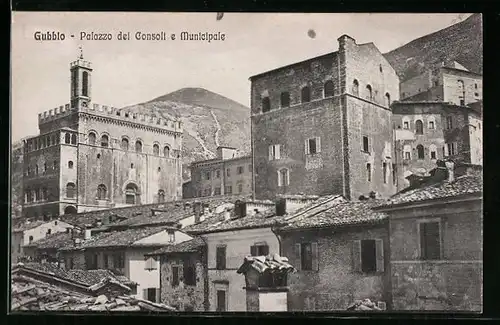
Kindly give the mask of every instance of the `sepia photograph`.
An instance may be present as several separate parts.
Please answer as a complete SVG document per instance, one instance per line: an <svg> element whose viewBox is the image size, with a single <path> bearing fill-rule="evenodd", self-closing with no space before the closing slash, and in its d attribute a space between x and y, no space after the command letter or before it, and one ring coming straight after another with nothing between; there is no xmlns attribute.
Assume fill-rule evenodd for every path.
<svg viewBox="0 0 500 325"><path fill-rule="evenodd" d="M483 310L483 17L477 13L399 13L87 12L11 12L10 245L10 314L57 312L108 314L130 312L173 314L181 312L407 312L463 312L480 314Z"/></svg>

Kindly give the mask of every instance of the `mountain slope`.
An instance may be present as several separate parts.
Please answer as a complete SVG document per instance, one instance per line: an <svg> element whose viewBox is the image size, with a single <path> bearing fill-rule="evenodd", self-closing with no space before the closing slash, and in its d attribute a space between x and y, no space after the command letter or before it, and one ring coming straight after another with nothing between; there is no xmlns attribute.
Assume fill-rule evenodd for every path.
<svg viewBox="0 0 500 325"><path fill-rule="evenodd" d="M387 53L384 56L394 68L402 81L407 80L418 75L431 66L445 59L456 61L471 71L482 74L483 66L483 49L482 18L480 14L473 14L465 20L441 30L414 40L409 43Z"/></svg>

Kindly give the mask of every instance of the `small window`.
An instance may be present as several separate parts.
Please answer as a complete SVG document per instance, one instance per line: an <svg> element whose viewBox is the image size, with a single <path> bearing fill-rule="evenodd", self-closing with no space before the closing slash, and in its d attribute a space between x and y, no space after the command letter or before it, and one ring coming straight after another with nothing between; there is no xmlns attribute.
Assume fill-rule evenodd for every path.
<svg viewBox="0 0 500 325"><path fill-rule="evenodd" d="M383 181L385 185L387 182L387 165L388 167L387 163L384 162L382 167L383 169Z"/></svg>
<svg viewBox="0 0 500 325"><path fill-rule="evenodd" d="M48 229L46 234L49 235L51 234L51 229ZM45 217L44 218L45 220Z"/></svg>
<svg viewBox="0 0 500 325"><path fill-rule="evenodd" d="M323 91L324 97L324 98L333 97L334 95L334 84L332 80L329 80L325 82Z"/></svg>
<svg viewBox="0 0 500 325"><path fill-rule="evenodd" d="M189 262L185 262L183 266L183 272L184 284L187 285L192 286L196 286L196 277L195 266L193 265Z"/></svg>
<svg viewBox="0 0 500 325"><path fill-rule="evenodd" d="M373 99L373 93L371 85L367 85L366 88L366 99L370 100L371 102Z"/></svg>
<svg viewBox="0 0 500 325"><path fill-rule="evenodd" d="M39 169L38 170L38 165L35 165L35 174L38 175Z"/></svg>
<svg viewBox="0 0 500 325"><path fill-rule="evenodd" d="M369 138L367 136L363 136L363 151L365 152L369 152Z"/></svg>
<svg viewBox="0 0 500 325"><path fill-rule="evenodd" d="M290 94L287 92L283 92L282 94L281 92L280 101L281 107L285 108L290 106Z"/></svg>
<svg viewBox="0 0 500 325"><path fill-rule="evenodd" d="M51 146L51 137L49 136L46 137L47 145L47 146Z"/></svg>
<svg viewBox="0 0 500 325"><path fill-rule="evenodd" d="M352 94L355 96L359 97L359 83L356 79L353 81L352 90Z"/></svg>
<svg viewBox="0 0 500 325"><path fill-rule="evenodd" d="M447 115L446 120L447 129L452 129L453 127L453 120L452 116L448 116Z"/></svg>
<svg viewBox="0 0 500 325"><path fill-rule="evenodd" d="M69 198L74 198L75 196L76 187L75 184L70 182L71 183L67 183L66 188L66 197Z"/></svg>
<svg viewBox="0 0 500 325"><path fill-rule="evenodd" d="M309 87L307 86L303 88L302 87L301 94L301 99L302 103L310 102L311 100L311 91Z"/></svg>
<svg viewBox="0 0 500 325"><path fill-rule="evenodd" d="M137 139L135 146L135 151L139 153L142 153L142 142L138 140Z"/></svg>
<svg viewBox="0 0 500 325"><path fill-rule="evenodd" d="M65 136L65 144L70 144L71 140L71 135L68 133L66 133Z"/></svg>
<svg viewBox="0 0 500 325"><path fill-rule="evenodd" d="M122 150L127 151L129 150L129 140L126 138L122 138L121 144L121 148Z"/></svg>
<svg viewBox="0 0 500 325"><path fill-rule="evenodd" d="M216 311L219 312L225 312L226 310L226 291L224 290L217 290L217 296Z"/></svg>
<svg viewBox="0 0 500 325"><path fill-rule="evenodd" d="M303 243L301 244L300 245L300 255L301 257L300 262L301 270L313 270L313 258L312 243Z"/></svg>
<svg viewBox="0 0 500 325"><path fill-rule="evenodd" d="M417 120L415 123L416 133L418 135L422 135L423 133L423 122L421 120Z"/></svg>
<svg viewBox="0 0 500 325"><path fill-rule="evenodd" d="M409 129L409 122L408 121L404 121L403 124L403 128L405 129Z"/></svg>
<svg viewBox="0 0 500 325"><path fill-rule="evenodd" d="M476 82L474 85L475 90L476 89L478 89L478 85Z"/></svg>
<svg viewBox="0 0 500 325"><path fill-rule="evenodd" d="M391 94L387 93L385 95L386 106L389 107L390 107L391 103L391 100L390 95Z"/></svg>
<svg viewBox="0 0 500 325"><path fill-rule="evenodd" d="M366 165L367 181L370 182L371 182L371 165L372 164L368 163Z"/></svg>
<svg viewBox="0 0 500 325"><path fill-rule="evenodd" d="M431 159L437 159L436 156L436 151L431 151L430 154Z"/></svg>
<svg viewBox="0 0 500 325"><path fill-rule="evenodd" d="M226 170L226 176L229 177L231 176L231 170L232 169L228 168Z"/></svg>
<svg viewBox="0 0 500 325"><path fill-rule="evenodd" d="M383 241L382 239L367 239L363 240L353 240L352 252L353 270L356 272L367 273L384 272L385 268L384 266L385 262L384 258Z"/></svg>
<svg viewBox="0 0 500 325"><path fill-rule="evenodd" d="M238 184L238 192L241 193L243 192L243 184Z"/></svg>
<svg viewBox="0 0 500 325"><path fill-rule="evenodd" d="M170 148L169 146L165 146L164 149L164 156L166 157L170 157Z"/></svg>
<svg viewBox="0 0 500 325"><path fill-rule="evenodd" d="M104 147L108 147L109 145L109 137L107 135L103 135L101 138L101 146Z"/></svg>
<svg viewBox="0 0 500 325"><path fill-rule="evenodd" d="M133 169L134 168L134 164L132 163L131 162L130 168Z"/></svg>
<svg viewBox="0 0 500 325"><path fill-rule="evenodd" d="M216 178L219 179L220 177L220 170L216 170Z"/></svg>
<svg viewBox="0 0 500 325"><path fill-rule="evenodd" d="M266 244L257 244L250 247L250 252L252 256L267 256L269 253L269 246Z"/></svg>
<svg viewBox="0 0 500 325"><path fill-rule="evenodd" d="M161 172L161 167L158 167L157 172Z"/></svg>
<svg viewBox="0 0 500 325"><path fill-rule="evenodd" d="M289 170L286 168L284 168L278 171L278 186L280 187L289 185Z"/></svg>
<svg viewBox="0 0 500 325"><path fill-rule="evenodd" d="M221 187L215 187L214 191L214 195L221 195Z"/></svg>
<svg viewBox="0 0 500 325"><path fill-rule="evenodd" d="M175 242L175 232L171 231L169 233L168 231L169 241L171 243Z"/></svg>
<svg viewBox="0 0 500 325"><path fill-rule="evenodd" d="M218 270L222 270L226 269L226 247L224 246L218 246L216 249L216 269Z"/></svg>
<svg viewBox="0 0 500 325"><path fill-rule="evenodd" d="M30 245L33 241L33 236L29 236L29 243Z"/></svg>
<svg viewBox="0 0 500 325"><path fill-rule="evenodd" d="M424 153L424 147L421 145L417 145L417 155L418 159L423 159L425 158Z"/></svg>
<svg viewBox="0 0 500 325"><path fill-rule="evenodd" d="M97 196L98 200L105 200L107 195L107 189L105 185L104 184L100 184L97 188Z"/></svg>
<svg viewBox="0 0 500 325"><path fill-rule="evenodd" d="M428 126L429 124L428 128L431 129L435 129L435 126L434 121L429 121Z"/></svg>
<svg viewBox="0 0 500 325"><path fill-rule="evenodd" d="M265 97L263 98L262 99L262 112L267 112L271 110L270 100L269 97Z"/></svg>
<svg viewBox="0 0 500 325"><path fill-rule="evenodd" d="M71 144L76 145L77 141L77 137L76 134L73 134L71 137Z"/></svg>
<svg viewBox="0 0 500 325"><path fill-rule="evenodd" d="M320 138L318 137L315 138L307 139L305 143L305 146L306 154L312 155L313 154L319 153L321 150L320 142Z"/></svg>
<svg viewBox="0 0 500 325"><path fill-rule="evenodd" d="M172 287L177 287L179 284L179 267L177 266L172 266Z"/></svg>
<svg viewBox="0 0 500 325"><path fill-rule="evenodd" d="M232 194L232 187L233 186L229 185L225 187L225 194Z"/></svg>
<svg viewBox="0 0 500 325"><path fill-rule="evenodd" d="M69 169L73 169L73 164L74 166L73 161L69 161L68 163L68 167Z"/></svg>
<svg viewBox="0 0 500 325"><path fill-rule="evenodd" d="M405 156L403 157L408 160L411 160L411 153L407 151L405 152L404 153Z"/></svg>
<svg viewBox="0 0 500 325"><path fill-rule="evenodd" d="M237 174L243 174L244 168L243 170L243 166L238 166L237 169Z"/></svg>
<svg viewBox="0 0 500 325"><path fill-rule="evenodd" d="M58 161L54 161L53 164L53 169L56 170L58 169Z"/></svg>
<svg viewBox="0 0 500 325"><path fill-rule="evenodd" d="M158 202L161 203L165 202L165 191L160 189L158 192Z"/></svg>
<svg viewBox="0 0 500 325"><path fill-rule="evenodd" d="M452 142L453 143L447 143L448 153L448 155L452 156L457 154L458 153L457 150L456 143Z"/></svg>
<svg viewBox="0 0 500 325"><path fill-rule="evenodd" d="M99 159L101 158L101 154L97 154L96 158Z"/></svg>
<svg viewBox="0 0 500 325"><path fill-rule="evenodd" d="M48 164L44 163L44 172L48 171L47 170L47 165Z"/></svg>
<svg viewBox="0 0 500 325"><path fill-rule="evenodd" d="M361 243L361 268L362 272L367 273L372 273L376 272L376 244L375 240L362 240Z"/></svg>
<svg viewBox="0 0 500 325"><path fill-rule="evenodd" d="M96 143L96 134L94 132L90 132L88 138L89 144L91 145L95 145Z"/></svg>
<svg viewBox="0 0 500 325"><path fill-rule="evenodd" d="M153 147L153 154L156 156L160 155L159 154L159 146L156 144L154 144Z"/></svg>
<svg viewBox="0 0 500 325"><path fill-rule="evenodd" d="M421 255L422 259L427 260L439 260L441 247L439 226L439 222L424 222L419 224L420 236L420 241Z"/></svg>
<svg viewBox="0 0 500 325"><path fill-rule="evenodd" d="M276 160L280 159L281 153L281 146L280 144L277 144L269 146L269 160Z"/></svg>
<svg viewBox="0 0 500 325"><path fill-rule="evenodd" d="M210 180L211 178L211 172L210 171L206 171L205 174L205 178L206 180Z"/></svg>
<svg viewBox="0 0 500 325"><path fill-rule="evenodd" d="M125 255L122 251L121 253L117 253L113 256L113 260L114 268L122 269L125 268Z"/></svg>

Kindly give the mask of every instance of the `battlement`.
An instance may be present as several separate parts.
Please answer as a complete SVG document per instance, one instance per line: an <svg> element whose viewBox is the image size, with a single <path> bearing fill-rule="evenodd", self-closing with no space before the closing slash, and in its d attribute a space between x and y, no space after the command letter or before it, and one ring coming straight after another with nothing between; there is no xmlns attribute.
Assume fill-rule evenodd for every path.
<svg viewBox="0 0 500 325"><path fill-rule="evenodd" d="M96 104L92 104L87 107L80 108L79 112L85 112L85 113L102 117L145 125L175 132L183 133L182 122L178 119L170 119L162 118L152 115L131 112L126 110L104 105ZM70 104L66 104L45 112L39 114L39 124L43 124L71 114L77 110L70 107Z"/></svg>
<svg viewBox="0 0 500 325"><path fill-rule="evenodd" d="M80 59L77 59L77 60L70 63L70 67L78 66L88 68L90 69L91 67L91 62Z"/></svg>

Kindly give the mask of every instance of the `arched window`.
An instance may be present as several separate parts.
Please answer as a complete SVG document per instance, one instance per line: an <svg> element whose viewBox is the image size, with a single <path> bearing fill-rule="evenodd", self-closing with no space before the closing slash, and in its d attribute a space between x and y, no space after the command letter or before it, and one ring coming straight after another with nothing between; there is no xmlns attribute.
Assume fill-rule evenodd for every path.
<svg viewBox="0 0 500 325"><path fill-rule="evenodd" d="M158 144L154 144L153 147L153 154L157 156L159 155L159 148Z"/></svg>
<svg viewBox="0 0 500 325"><path fill-rule="evenodd" d="M107 189L105 185L104 184L100 184L97 188L97 199L100 200L105 200L106 198L107 193Z"/></svg>
<svg viewBox="0 0 500 325"><path fill-rule="evenodd" d="M121 145L121 149L127 151L129 148L129 142L127 138L122 138Z"/></svg>
<svg viewBox="0 0 500 325"><path fill-rule="evenodd" d="M280 187L289 185L289 171L287 168L283 168L278 171L278 186L280 186Z"/></svg>
<svg viewBox="0 0 500 325"><path fill-rule="evenodd" d="M418 159L424 159L424 147L421 145L417 145L417 153Z"/></svg>
<svg viewBox="0 0 500 325"><path fill-rule="evenodd" d="M67 206L64 211L64 214L68 215L71 214L76 214L77 212L76 208L73 206Z"/></svg>
<svg viewBox="0 0 500 325"><path fill-rule="evenodd" d="M355 79L353 82L352 89L352 93L354 96L358 96L359 98L359 82Z"/></svg>
<svg viewBox="0 0 500 325"><path fill-rule="evenodd" d="M289 107L290 105L290 96L289 92L282 92L280 98L280 103L281 107Z"/></svg>
<svg viewBox="0 0 500 325"><path fill-rule="evenodd" d="M29 244L31 244L32 243L34 238L32 237L34 236L29 236Z"/></svg>
<svg viewBox="0 0 500 325"><path fill-rule="evenodd" d="M430 159L434 160L437 159L437 146L433 144L430 144L429 147Z"/></svg>
<svg viewBox="0 0 500 325"><path fill-rule="evenodd" d="M323 93L325 98L334 96L334 84L332 80L329 80L325 82L324 87Z"/></svg>
<svg viewBox="0 0 500 325"><path fill-rule="evenodd" d="M73 165L73 161L68 161L68 168L71 169L72 169L74 164Z"/></svg>
<svg viewBox="0 0 500 325"><path fill-rule="evenodd" d="M164 149L164 156L166 157L170 157L170 148L169 146L165 146Z"/></svg>
<svg viewBox="0 0 500 325"><path fill-rule="evenodd" d="M76 134L73 134L71 137L71 144L76 144L77 142L77 138Z"/></svg>
<svg viewBox="0 0 500 325"><path fill-rule="evenodd" d="M373 93L371 85L367 85L366 87L366 91L367 95L366 94L366 99L371 100L369 101L373 100Z"/></svg>
<svg viewBox="0 0 500 325"><path fill-rule="evenodd" d="M165 194L164 190L159 190L158 193L158 202L161 203L165 202Z"/></svg>
<svg viewBox="0 0 500 325"><path fill-rule="evenodd" d="M109 145L109 137L106 135L102 135L101 140L101 146L104 147L108 147Z"/></svg>
<svg viewBox="0 0 500 325"><path fill-rule="evenodd" d="M136 185L132 183L131 183L127 185L125 192L126 197L125 199L125 203L128 204L138 204L138 189Z"/></svg>
<svg viewBox="0 0 500 325"><path fill-rule="evenodd" d="M91 145L95 145L96 143L96 134L94 132L90 132L88 138L89 144Z"/></svg>
<svg viewBox="0 0 500 325"><path fill-rule="evenodd" d="M135 151L140 153L141 151L142 153L142 142L138 140L137 140L135 144Z"/></svg>
<svg viewBox="0 0 500 325"><path fill-rule="evenodd" d="M65 144L70 144L71 140L71 135L68 133L66 133L65 136Z"/></svg>
<svg viewBox="0 0 500 325"><path fill-rule="evenodd" d="M66 188L66 197L69 198L74 198L75 196L76 187L74 183L70 182L71 183L67 183Z"/></svg>
<svg viewBox="0 0 500 325"><path fill-rule="evenodd" d="M265 96L267 97L262 98L262 112L266 112L270 111L271 108L270 101L269 97Z"/></svg>
<svg viewBox="0 0 500 325"><path fill-rule="evenodd" d="M390 95L391 94L387 93L385 95L386 106L389 107L390 107L391 103L391 100Z"/></svg>
<svg viewBox="0 0 500 325"><path fill-rule="evenodd" d="M421 135L423 134L423 122L420 120L418 120L415 122L416 134Z"/></svg>
<svg viewBox="0 0 500 325"><path fill-rule="evenodd" d="M303 87L301 91L301 103L310 102L311 98L311 92L309 87L307 86L305 87Z"/></svg>
<svg viewBox="0 0 500 325"><path fill-rule="evenodd" d="M88 90L89 76L87 71L84 71L82 74L82 95L88 97Z"/></svg>

